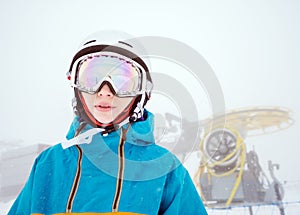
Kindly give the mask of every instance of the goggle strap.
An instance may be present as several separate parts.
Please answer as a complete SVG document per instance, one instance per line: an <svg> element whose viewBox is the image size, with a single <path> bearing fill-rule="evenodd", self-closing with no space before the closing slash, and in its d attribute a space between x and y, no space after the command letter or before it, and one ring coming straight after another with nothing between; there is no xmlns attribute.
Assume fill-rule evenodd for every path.
<svg viewBox="0 0 300 215"><path fill-rule="evenodd" d="M73 58L73 59L70 65L69 72L71 73L73 69L73 66L76 60L85 55L103 51L107 52L111 52L120 54L125 56L133 60L143 67L145 71L148 71L148 69L144 61L139 57L135 54L127 50L120 47L115 46L111 45L94 45L96 46L91 46L83 49L78 52L77 53Z"/></svg>

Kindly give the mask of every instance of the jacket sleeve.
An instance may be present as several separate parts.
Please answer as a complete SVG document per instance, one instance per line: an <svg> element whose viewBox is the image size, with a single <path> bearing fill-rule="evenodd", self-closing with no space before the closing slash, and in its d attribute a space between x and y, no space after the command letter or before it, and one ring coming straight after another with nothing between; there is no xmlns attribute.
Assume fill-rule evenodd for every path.
<svg viewBox="0 0 300 215"><path fill-rule="evenodd" d="M160 212L159 214L166 215L207 215L206 210L198 193L193 183L189 174L185 168L181 164L177 168L168 174L166 182L164 189L163 198L163 202L161 203Z"/></svg>
<svg viewBox="0 0 300 215"><path fill-rule="evenodd" d="M33 185L34 181L34 177L37 163L37 159L36 159L31 170L30 176L29 177L25 185L13 204L8 213L8 215L26 215L31 214L31 210L32 194Z"/></svg>

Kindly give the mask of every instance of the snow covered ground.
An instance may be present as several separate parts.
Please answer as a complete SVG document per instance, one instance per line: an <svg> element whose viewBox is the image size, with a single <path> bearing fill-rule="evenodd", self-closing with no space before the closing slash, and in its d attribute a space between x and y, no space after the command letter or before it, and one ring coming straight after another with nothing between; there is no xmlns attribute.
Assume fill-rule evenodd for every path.
<svg viewBox="0 0 300 215"><path fill-rule="evenodd" d="M13 203L13 199L12 201L10 201L6 203L0 202L0 215L6 215L7 214L9 209Z"/></svg>
<svg viewBox="0 0 300 215"><path fill-rule="evenodd" d="M250 214L249 209L248 207L240 207L238 208L234 208L225 210L213 209L207 208L207 211L209 215L237 215ZM259 207L254 207L252 208L253 214L258 215L280 215L280 213L277 206L257 206ZM287 204L284 205L285 214L288 215L299 215L300 213L300 202L298 201L297 203L293 203ZM5 203L0 203L0 215L5 215L7 214L9 209L13 202L13 201Z"/></svg>
<svg viewBox="0 0 300 215"><path fill-rule="evenodd" d="M286 190L286 197L283 202L284 203L284 207L285 215L299 215L300 213L300 183L296 184L293 184L293 186L288 186L284 188L290 190ZM246 207L238 207L225 210L207 208L207 211L209 215L244 215L250 215L249 208L245 206ZM262 205L258 206L254 206L252 209L253 215L281 215L279 210L277 206L275 205ZM13 203L13 201L10 201L6 203L0 202L0 215L6 215L10 207Z"/></svg>

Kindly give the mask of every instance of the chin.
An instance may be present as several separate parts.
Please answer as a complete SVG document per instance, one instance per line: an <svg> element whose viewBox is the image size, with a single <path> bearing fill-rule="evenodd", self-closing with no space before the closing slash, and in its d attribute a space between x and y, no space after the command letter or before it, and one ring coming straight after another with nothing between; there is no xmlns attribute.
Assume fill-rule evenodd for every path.
<svg viewBox="0 0 300 215"><path fill-rule="evenodd" d="M108 124L112 122L114 120L111 118L97 118L97 121L103 124Z"/></svg>

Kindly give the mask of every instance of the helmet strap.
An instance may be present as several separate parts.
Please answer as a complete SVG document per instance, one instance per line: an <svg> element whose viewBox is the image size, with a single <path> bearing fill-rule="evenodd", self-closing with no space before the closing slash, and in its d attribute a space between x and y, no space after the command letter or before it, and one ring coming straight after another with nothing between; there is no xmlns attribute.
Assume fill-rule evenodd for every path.
<svg viewBox="0 0 300 215"><path fill-rule="evenodd" d="M130 123L131 122L134 122L138 120L138 119L142 119L143 120L144 111L144 107L145 97L146 97L144 93L141 97L140 101L138 102L137 103L135 109L134 108L133 112L129 118Z"/></svg>

